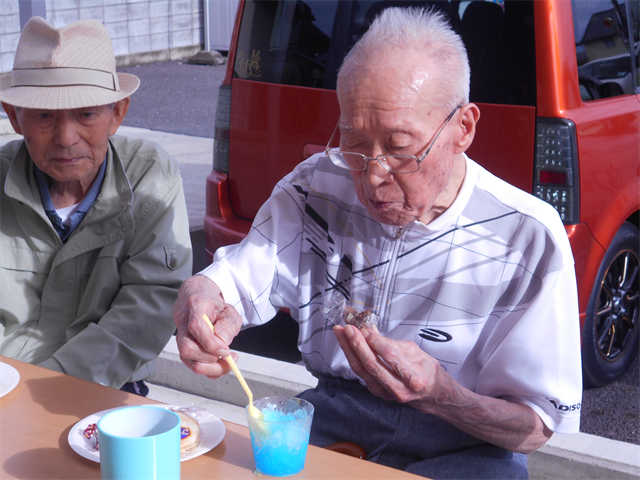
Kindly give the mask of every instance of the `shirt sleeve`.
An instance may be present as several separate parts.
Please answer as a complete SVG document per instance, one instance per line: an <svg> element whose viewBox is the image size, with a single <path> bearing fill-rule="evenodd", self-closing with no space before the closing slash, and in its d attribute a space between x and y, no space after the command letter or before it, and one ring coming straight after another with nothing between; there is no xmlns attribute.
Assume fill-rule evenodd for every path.
<svg viewBox="0 0 640 480"><path fill-rule="evenodd" d="M218 249L215 254L213 263L200 273L215 282L221 290L226 302L234 306L243 319L243 326L258 325L268 322L282 307L290 308L294 317L298 307L299 296L297 287L300 279L299 270L304 211L310 178L315 167L315 163L308 160L297 166L295 170L276 185L270 197L261 208L255 218L249 233L239 244Z"/></svg>
<svg viewBox="0 0 640 480"><path fill-rule="evenodd" d="M575 272L573 263L566 263L561 270L547 273L542 280L542 284L528 307L521 312L514 310L500 319L501 329L495 331L484 346L482 357L486 360L479 374L477 393L527 405L534 410L552 431L565 434L579 432L582 385L579 318Z"/></svg>

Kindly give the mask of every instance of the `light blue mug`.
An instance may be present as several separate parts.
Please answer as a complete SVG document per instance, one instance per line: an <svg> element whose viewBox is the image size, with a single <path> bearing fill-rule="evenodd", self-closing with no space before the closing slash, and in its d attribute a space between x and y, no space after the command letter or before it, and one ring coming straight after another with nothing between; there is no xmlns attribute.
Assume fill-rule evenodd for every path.
<svg viewBox="0 0 640 480"><path fill-rule="evenodd" d="M181 419L176 413L165 409L145 406L147 407L126 407L112 411L104 415L97 423L99 439L101 478L113 480L174 480L180 477Z"/></svg>

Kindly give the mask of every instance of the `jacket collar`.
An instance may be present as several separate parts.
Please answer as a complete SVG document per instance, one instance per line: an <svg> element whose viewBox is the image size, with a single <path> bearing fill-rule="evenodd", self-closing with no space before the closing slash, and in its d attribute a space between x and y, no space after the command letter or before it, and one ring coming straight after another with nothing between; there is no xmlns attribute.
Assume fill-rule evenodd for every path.
<svg viewBox="0 0 640 480"><path fill-rule="evenodd" d="M38 186L33 171L33 164L30 158L24 140L17 151L9 168L5 182L5 192L7 196L36 209L44 214Z"/></svg>
<svg viewBox="0 0 640 480"><path fill-rule="evenodd" d="M107 155L107 164L104 181L102 187L94 204L85 217L85 222L91 222L104 219L117 214L129 207L133 204L134 194L120 157L114 145L110 139Z"/></svg>

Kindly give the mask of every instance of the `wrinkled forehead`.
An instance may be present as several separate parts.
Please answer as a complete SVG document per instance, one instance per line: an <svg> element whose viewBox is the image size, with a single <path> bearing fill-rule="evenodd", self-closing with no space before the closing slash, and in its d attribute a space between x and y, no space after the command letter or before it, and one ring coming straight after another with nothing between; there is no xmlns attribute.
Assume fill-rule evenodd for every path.
<svg viewBox="0 0 640 480"><path fill-rule="evenodd" d="M342 114L348 114L350 109L357 108L420 108L429 103L439 91L438 84L438 69L433 65L422 55L413 51L401 52L388 50L377 55L365 58L353 58L348 60L343 67L338 82L338 98Z"/></svg>

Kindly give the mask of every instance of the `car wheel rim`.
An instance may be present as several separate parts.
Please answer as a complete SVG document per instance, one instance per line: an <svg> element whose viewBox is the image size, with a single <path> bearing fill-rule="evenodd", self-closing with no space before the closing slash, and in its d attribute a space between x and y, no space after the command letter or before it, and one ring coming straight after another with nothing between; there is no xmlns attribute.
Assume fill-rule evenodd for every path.
<svg viewBox="0 0 640 480"><path fill-rule="evenodd" d="M625 353L626 348L632 343L633 336L637 334L639 297L639 261L635 253L628 249L619 253L610 265L605 274L600 288L599 303L596 315L596 337L599 354L606 362L614 362Z"/></svg>

